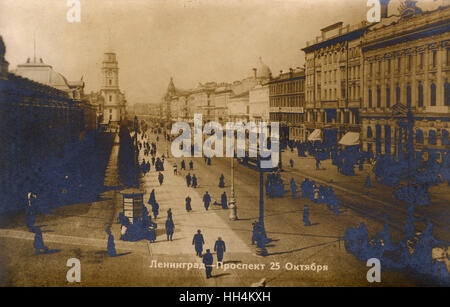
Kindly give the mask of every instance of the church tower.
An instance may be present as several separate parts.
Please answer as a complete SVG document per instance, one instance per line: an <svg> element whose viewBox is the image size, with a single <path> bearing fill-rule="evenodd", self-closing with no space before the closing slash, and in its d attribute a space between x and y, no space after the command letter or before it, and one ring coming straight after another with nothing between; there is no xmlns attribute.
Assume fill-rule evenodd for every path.
<svg viewBox="0 0 450 307"><path fill-rule="evenodd" d="M119 83L119 68L115 53L108 52L104 54L104 59L102 63L102 84L101 93L104 99L103 118L103 124L109 124L112 126L118 126L121 121L125 119L125 101L124 94L120 92Z"/></svg>

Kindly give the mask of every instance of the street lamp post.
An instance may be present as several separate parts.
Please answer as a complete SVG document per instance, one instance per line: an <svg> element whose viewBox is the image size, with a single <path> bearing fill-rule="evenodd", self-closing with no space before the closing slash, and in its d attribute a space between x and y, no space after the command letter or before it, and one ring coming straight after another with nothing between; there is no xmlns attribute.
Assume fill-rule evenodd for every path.
<svg viewBox="0 0 450 307"><path fill-rule="evenodd" d="M169 158L169 154L168 141L167 126L166 124L165 127L165 134L164 138L165 137L166 153L166 157Z"/></svg>
<svg viewBox="0 0 450 307"><path fill-rule="evenodd" d="M138 144L137 136L138 128L138 120L136 115L134 118L134 132L135 130L134 137L134 177L135 181L134 183L136 188L138 188L138 155L139 151Z"/></svg>
<svg viewBox="0 0 450 307"><path fill-rule="evenodd" d="M231 195L229 204L230 212L229 218L234 221L238 219L237 214L237 208L235 199L234 180L234 157L232 157L231 160Z"/></svg>
<svg viewBox="0 0 450 307"><path fill-rule="evenodd" d="M257 240L257 245L256 254L260 256L267 256L268 253L266 247L266 234L264 222L264 174L263 170L261 166L261 159L259 158L259 162L260 184L260 194L259 219L258 223L259 225L257 235L258 239Z"/></svg>

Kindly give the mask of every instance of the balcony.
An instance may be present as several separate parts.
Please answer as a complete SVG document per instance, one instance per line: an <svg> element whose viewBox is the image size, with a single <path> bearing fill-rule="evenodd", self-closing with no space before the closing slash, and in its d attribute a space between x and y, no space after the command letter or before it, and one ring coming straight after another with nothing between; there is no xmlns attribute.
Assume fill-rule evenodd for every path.
<svg viewBox="0 0 450 307"><path fill-rule="evenodd" d="M272 113L304 113L304 107L271 107L269 112Z"/></svg>
<svg viewBox="0 0 450 307"><path fill-rule="evenodd" d="M321 108L330 109L337 109L338 107L338 101L336 100L322 100L321 103Z"/></svg>
<svg viewBox="0 0 450 307"><path fill-rule="evenodd" d="M358 99L353 99L349 100L348 104L348 108L360 108L361 106L361 100L360 98Z"/></svg>

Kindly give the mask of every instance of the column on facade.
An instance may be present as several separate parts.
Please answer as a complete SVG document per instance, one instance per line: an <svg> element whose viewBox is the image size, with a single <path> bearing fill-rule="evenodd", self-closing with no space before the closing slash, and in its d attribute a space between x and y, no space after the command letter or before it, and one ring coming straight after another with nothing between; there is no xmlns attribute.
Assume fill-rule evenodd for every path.
<svg viewBox="0 0 450 307"><path fill-rule="evenodd" d="M439 106L443 106L444 104L444 85L442 71L442 67L444 64L444 56L445 52L444 51L445 49L441 47L440 45L438 50L437 48L437 64L436 62L437 67L437 71L436 80L437 78L436 85L437 89L436 94L436 105Z"/></svg>

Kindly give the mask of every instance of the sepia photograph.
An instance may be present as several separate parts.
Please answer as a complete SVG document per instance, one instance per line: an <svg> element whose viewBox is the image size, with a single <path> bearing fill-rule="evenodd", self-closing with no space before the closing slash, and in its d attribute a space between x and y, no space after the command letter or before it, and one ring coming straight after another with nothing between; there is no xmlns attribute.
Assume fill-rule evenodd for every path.
<svg viewBox="0 0 450 307"><path fill-rule="evenodd" d="M252 288L333 287L450 287L450 0L0 0L0 287L177 287L173 301L209 304L224 302L274 302L274 293ZM220 288L220 295L209 294L208 288Z"/></svg>

